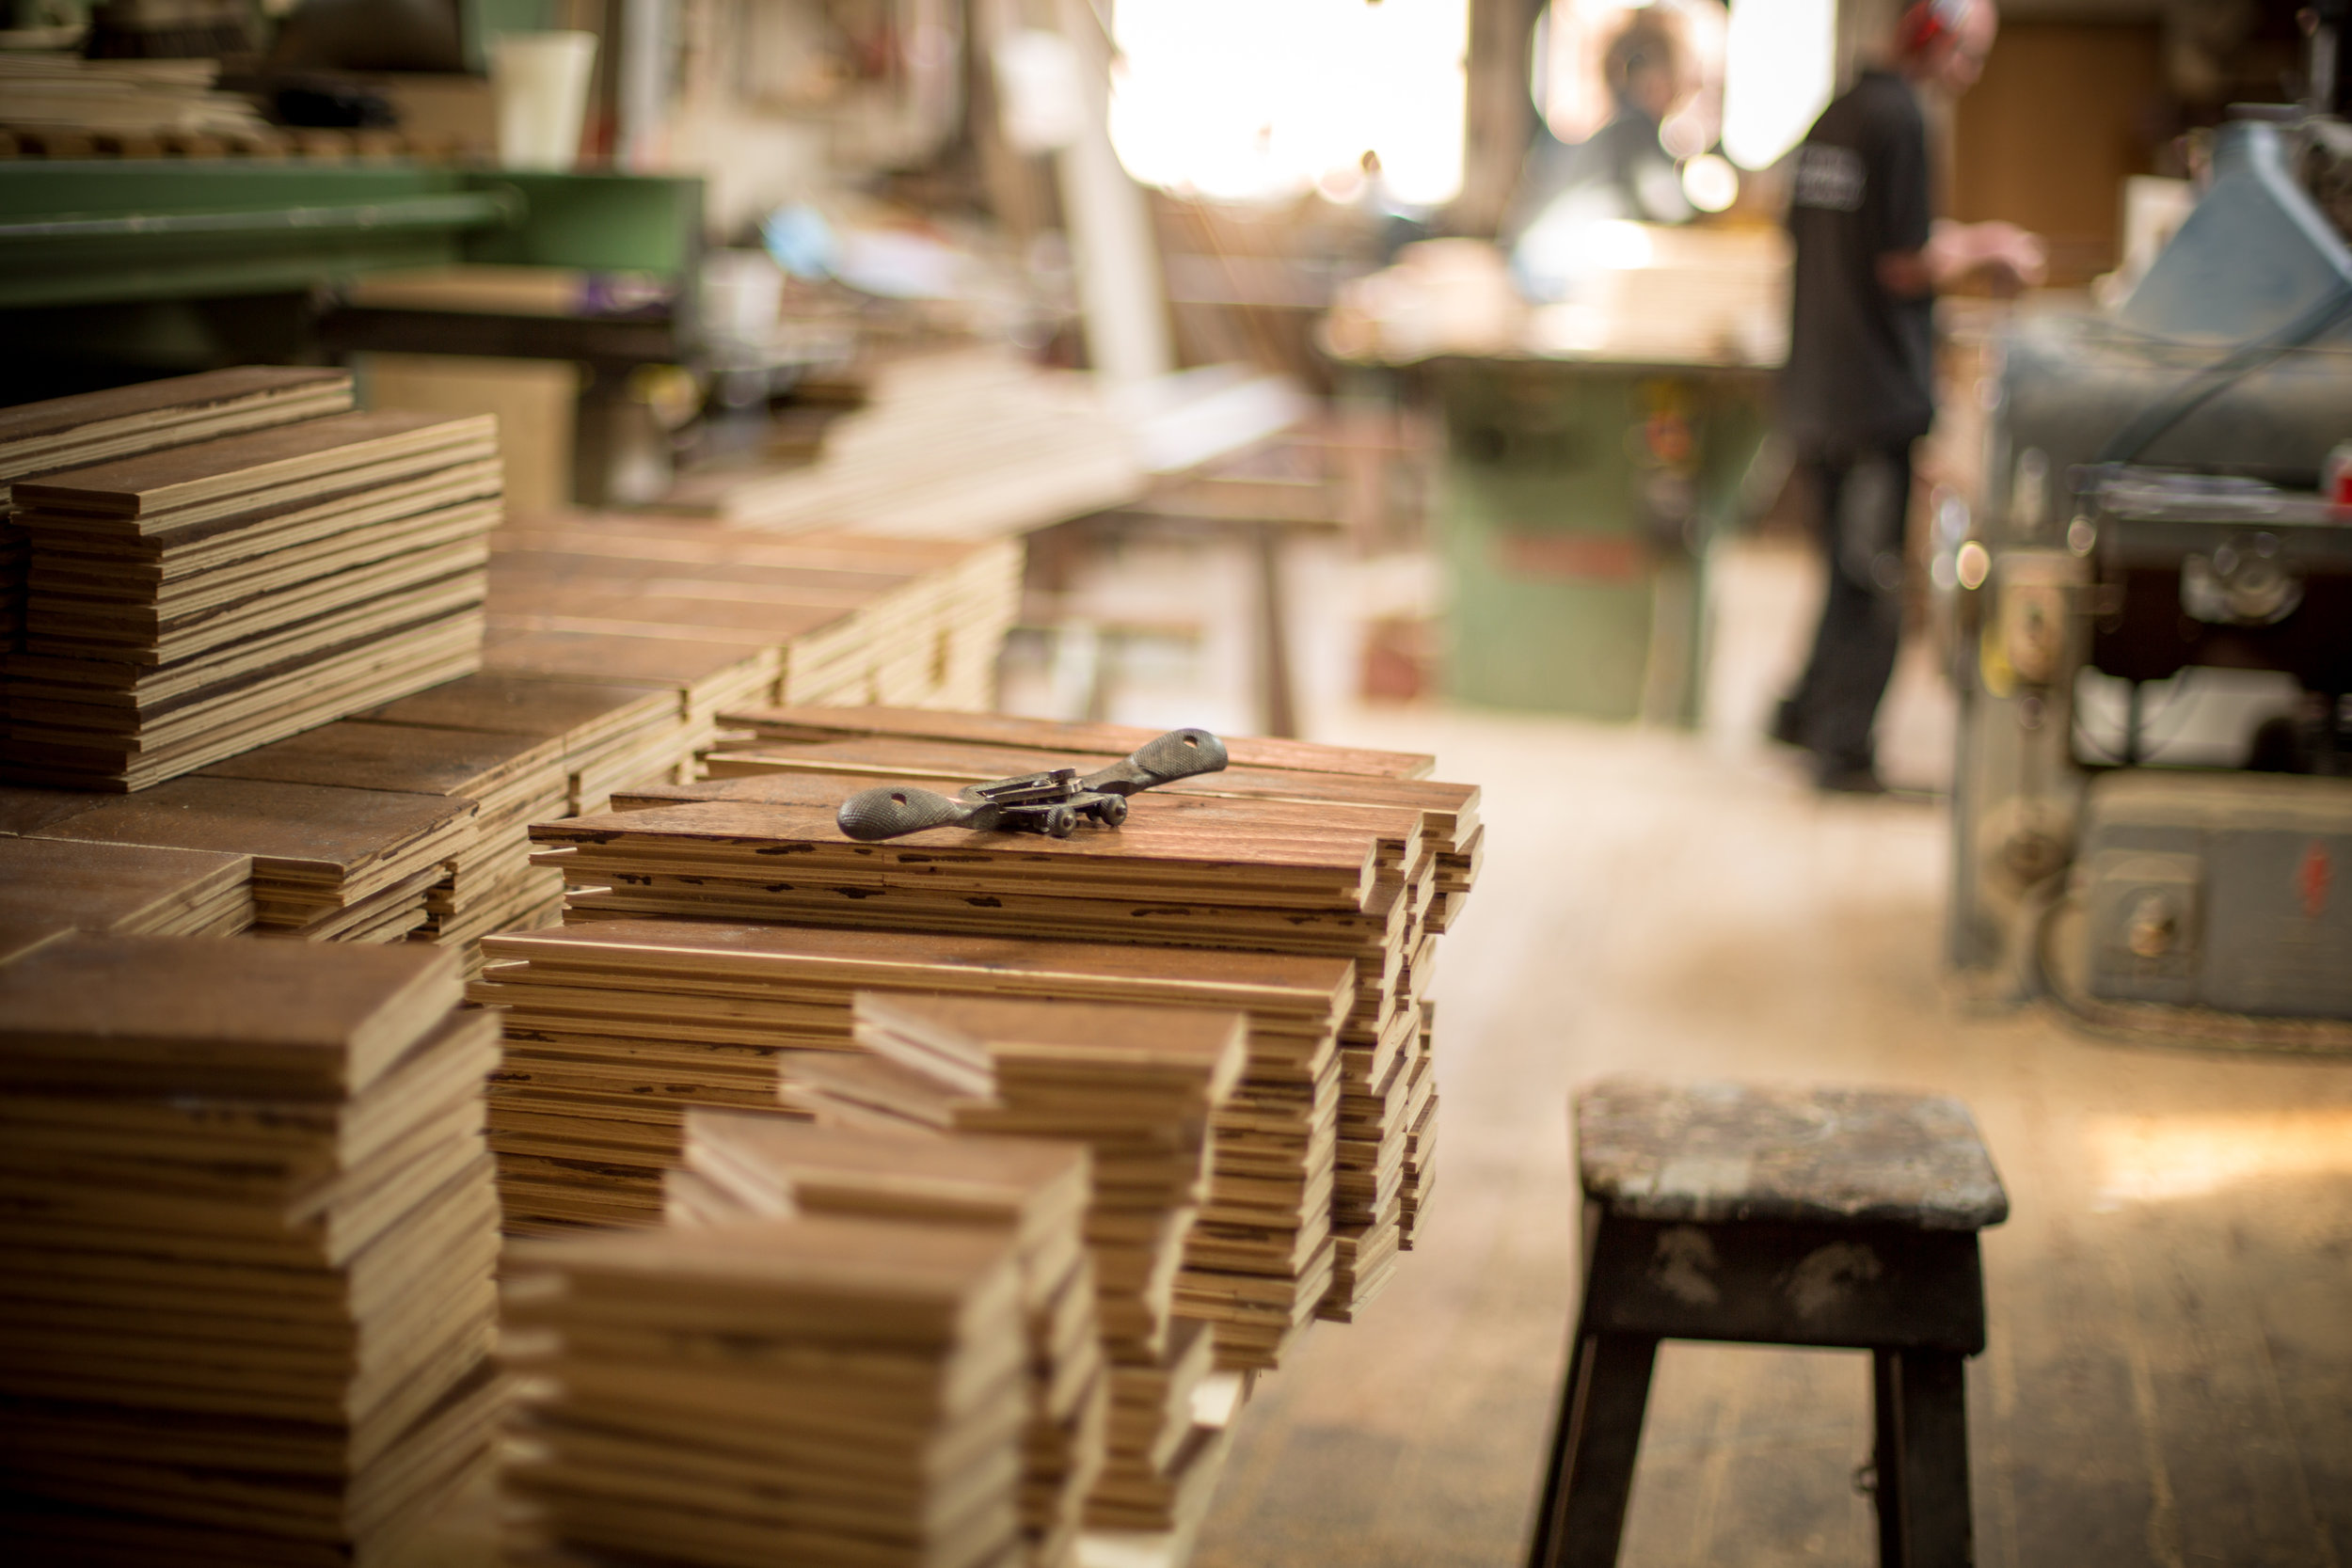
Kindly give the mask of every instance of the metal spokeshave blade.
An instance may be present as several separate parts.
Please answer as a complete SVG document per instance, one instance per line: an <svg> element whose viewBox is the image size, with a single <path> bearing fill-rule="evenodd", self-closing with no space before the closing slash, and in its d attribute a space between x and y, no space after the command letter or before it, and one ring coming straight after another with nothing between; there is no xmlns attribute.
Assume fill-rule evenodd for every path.
<svg viewBox="0 0 2352 1568"><path fill-rule="evenodd" d="M1017 831L1066 838L1083 819L1114 829L1127 817L1126 798L1157 785L1224 769L1229 760L1224 744L1204 729L1182 729L1159 736L1120 761L1084 777L1069 768L967 785L954 799L914 787L882 787L859 792L841 804L835 820L846 837L866 842L884 840L932 828L961 827L977 832Z"/></svg>

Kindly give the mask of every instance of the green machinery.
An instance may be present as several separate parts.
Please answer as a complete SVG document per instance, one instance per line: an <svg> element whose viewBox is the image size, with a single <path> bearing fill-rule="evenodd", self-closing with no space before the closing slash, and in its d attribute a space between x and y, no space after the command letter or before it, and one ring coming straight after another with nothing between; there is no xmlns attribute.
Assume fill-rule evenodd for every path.
<svg viewBox="0 0 2352 1568"><path fill-rule="evenodd" d="M699 240L702 191L699 180L606 174L547 174L354 163L108 160L85 162L24 162L0 166L0 309L308 292L366 271L469 261L691 276Z"/></svg>
<svg viewBox="0 0 2352 1568"><path fill-rule="evenodd" d="M580 419L601 430L624 408L628 373L642 364L692 364L701 354L696 302L703 229L703 182L691 178L467 169L393 163L122 161L0 163L0 404L242 362L295 362L367 349L564 360L583 365ZM564 269L591 277L623 276L636 285L605 305L588 289L580 308L561 315L353 308L336 300L337 287L367 273L465 263ZM574 484L581 500L604 499L604 478L585 463Z"/></svg>
<svg viewBox="0 0 2352 1568"><path fill-rule="evenodd" d="M1684 723L1695 721L1706 667L1705 557L1707 540L1729 520L1765 427L1770 372L1742 368L1656 366L1581 358L1451 357L1429 366L1448 438L1438 515L1452 590L1446 657L1448 693L1458 701L1485 705Z"/></svg>

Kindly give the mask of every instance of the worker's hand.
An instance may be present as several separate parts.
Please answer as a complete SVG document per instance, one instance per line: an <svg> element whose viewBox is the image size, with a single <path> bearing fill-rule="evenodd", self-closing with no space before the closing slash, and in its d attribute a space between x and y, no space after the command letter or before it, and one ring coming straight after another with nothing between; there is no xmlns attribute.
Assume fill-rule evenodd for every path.
<svg viewBox="0 0 2352 1568"><path fill-rule="evenodd" d="M1938 222L1925 256L1936 285L1947 286L1973 275L1982 276L1995 294L2006 297L2041 283L2047 276L2046 247L2039 237L2010 223L1994 221L1967 224Z"/></svg>
<svg viewBox="0 0 2352 1568"><path fill-rule="evenodd" d="M1994 293L2005 297L2042 282L2047 277L2047 250L2041 237L2005 222L1989 222L1970 226L1977 237L1978 269L1985 274Z"/></svg>

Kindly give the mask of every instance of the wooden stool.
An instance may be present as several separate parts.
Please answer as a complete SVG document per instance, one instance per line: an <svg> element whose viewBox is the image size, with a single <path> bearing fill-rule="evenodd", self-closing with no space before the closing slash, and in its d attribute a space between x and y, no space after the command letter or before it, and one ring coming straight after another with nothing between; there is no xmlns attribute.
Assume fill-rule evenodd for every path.
<svg viewBox="0 0 2352 1568"><path fill-rule="evenodd" d="M1529 1560L1533 1568L1605 1568L1616 1560L1657 1345L1663 1338L1870 1349L1876 1414L1875 1495L1883 1568L1961 1568L1973 1560L1963 1367L1986 1342L1978 1231L2007 1218L2007 1196L1965 1106L1947 1097L1855 1089L1775 1089L1720 1084L1675 1086L1621 1078L1586 1086L1576 1098L1575 1127L1584 1200L1582 1304Z"/></svg>

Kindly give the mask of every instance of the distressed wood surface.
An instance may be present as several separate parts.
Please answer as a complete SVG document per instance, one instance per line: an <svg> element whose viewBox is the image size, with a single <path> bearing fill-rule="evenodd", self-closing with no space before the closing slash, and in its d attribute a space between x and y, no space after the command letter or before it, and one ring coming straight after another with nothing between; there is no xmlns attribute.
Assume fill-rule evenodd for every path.
<svg viewBox="0 0 2352 1568"><path fill-rule="evenodd" d="M1840 1086L1810 1087L1714 1082L1681 1085L1614 1076L1584 1085L1576 1094L1574 1118L1582 1190L1616 1214L1648 1221L1785 1221L1915 1226L1938 1230L1976 1230L2003 1221L2009 1201L1966 1106L1953 1097Z"/></svg>

